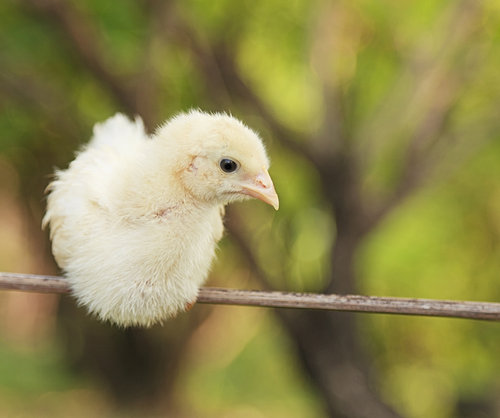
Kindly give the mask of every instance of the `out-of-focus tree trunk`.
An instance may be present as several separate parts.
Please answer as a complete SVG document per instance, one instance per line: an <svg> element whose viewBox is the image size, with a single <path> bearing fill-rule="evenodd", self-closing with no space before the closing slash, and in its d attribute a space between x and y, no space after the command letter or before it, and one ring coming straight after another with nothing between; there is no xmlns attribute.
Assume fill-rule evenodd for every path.
<svg viewBox="0 0 500 418"><path fill-rule="evenodd" d="M76 307L73 299L64 296L60 304L58 323L59 336L63 344L67 357L74 369L84 375L97 377L121 408L136 407L155 407L160 403L167 406L176 404L170 397L179 369L188 339L199 320L199 315L192 311L189 315L181 315L174 321L167 322L162 326L156 326L150 329L132 328L124 329L89 318L88 314L82 309Z"/></svg>
<svg viewBox="0 0 500 418"><path fill-rule="evenodd" d="M363 337L357 330L356 314L315 311L298 312L285 310L277 312L278 316L295 343L305 368L325 400L331 417L385 418L400 416L384 403L372 386L372 373L366 353L362 352L359 339ZM332 263L331 280L326 292L341 294L356 293L353 267L354 256L361 241L358 231L340 227L331 255Z"/></svg>

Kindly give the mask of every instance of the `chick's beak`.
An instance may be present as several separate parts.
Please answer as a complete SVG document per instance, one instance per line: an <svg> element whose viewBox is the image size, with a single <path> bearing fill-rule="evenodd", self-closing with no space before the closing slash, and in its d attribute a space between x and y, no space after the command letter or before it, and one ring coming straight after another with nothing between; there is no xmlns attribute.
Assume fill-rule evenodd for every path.
<svg viewBox="0 0 500 418"><path fill-rule="evenodd" d="M268 172L264 169L261 173L254 177L248 182L243 185L242 189L242 193L253 197L259 199L268 204L274 207L275 211L279 209L279 199L274 187L272 180Z"/></svg>

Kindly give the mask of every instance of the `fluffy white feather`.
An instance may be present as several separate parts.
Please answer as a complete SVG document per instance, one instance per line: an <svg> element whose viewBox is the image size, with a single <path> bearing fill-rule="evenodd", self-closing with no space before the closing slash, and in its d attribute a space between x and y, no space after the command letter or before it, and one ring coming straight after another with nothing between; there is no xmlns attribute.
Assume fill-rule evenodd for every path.
<svg viewBox="0 0 500 418"><path fill-rule="evenodd" d="M42 225L49 225L54 257L63 270L78 301L102 319L124 326L135 325L148 326L174 315L196 301L199 286L206 280L216 246L223 233L222 213L225 203L252 196L278 207L278 199L267 171L269 164L263 144L257 134L231 116L193 111L174 117L149 138L139 117L134 122L119 114L94 127L93 138L78 154L67 170L56 171L55 180L48 186L47 211ZM235 161L236 171L225 172L234 167L228 161Z"/></svg>

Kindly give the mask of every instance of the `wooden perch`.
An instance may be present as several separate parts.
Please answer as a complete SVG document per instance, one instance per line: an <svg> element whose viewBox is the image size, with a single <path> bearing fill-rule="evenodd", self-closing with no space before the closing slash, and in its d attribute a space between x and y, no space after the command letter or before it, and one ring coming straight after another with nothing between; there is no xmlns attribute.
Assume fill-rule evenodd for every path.
<svg viewBox="0 0 500 418"><path fill-rule="evenodd" d="M379 297L355 295L347 295L277 292L212 288L201 288L199 294L197 302L202 303L257 306L265 307L326 310L414 315L463 318L500 321L500 303L440 300L387 297ZM0 272L0 289L47 293L71 293L66 279L56 276L47 276L28 274L6 273Z"/></svg>

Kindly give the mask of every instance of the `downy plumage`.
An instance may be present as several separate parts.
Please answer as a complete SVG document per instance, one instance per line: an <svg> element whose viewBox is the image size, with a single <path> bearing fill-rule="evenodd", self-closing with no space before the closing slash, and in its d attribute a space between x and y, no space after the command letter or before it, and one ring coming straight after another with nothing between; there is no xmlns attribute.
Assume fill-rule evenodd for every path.
<svg viewBox="0 0 500 418"><path fill-rule="evenodd" d="M168 121L151 136L146 135L141 118L131 121L120 113L95 127L93 137L66 170L57 171L54 180L48 185L47 211L43 221L44 226L49 225L54 257L64 273L78 302L100 318L124 326L149 326L174 315L196 301L198 290L207 277L217 244L223 233L222 217L225 204L251 196L258 198L278 209L278 198L268 173L269 161L260 137L235 118L224 114L209 114L197 111L177 115Z"/></svg>

